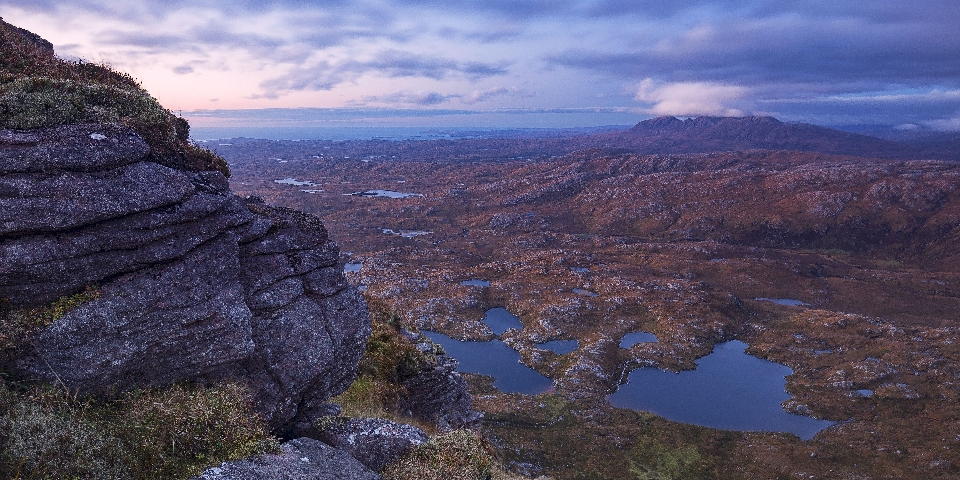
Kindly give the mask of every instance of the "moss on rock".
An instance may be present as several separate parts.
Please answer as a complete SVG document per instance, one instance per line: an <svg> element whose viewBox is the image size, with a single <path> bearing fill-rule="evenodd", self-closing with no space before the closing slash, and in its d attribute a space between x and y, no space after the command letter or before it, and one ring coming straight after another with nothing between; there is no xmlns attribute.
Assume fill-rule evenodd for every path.
<svg viewBox="0 0 960 480"><path fill-rule="evenodd" d="M65 124L90 123L120 123L135 130L151 147L149 160L174 168L191 171L217 170L229 176L229 169L224 159L209 151L198 147L189 141L189 126L186 121L164 108L129 75L112 70L109 66L80 61L74 62L65 61L54 56L52 46L36 35L8 24L0 20L0 128L25 130Z"/></svg>

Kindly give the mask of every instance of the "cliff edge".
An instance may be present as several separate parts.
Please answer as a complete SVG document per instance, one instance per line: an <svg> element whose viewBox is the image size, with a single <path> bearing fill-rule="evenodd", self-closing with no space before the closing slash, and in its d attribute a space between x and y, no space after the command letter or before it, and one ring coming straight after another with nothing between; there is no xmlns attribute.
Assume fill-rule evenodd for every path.
<svg viewBox="0 0 960 480"><path fill-rule="evenodd" d="M188 124L164 109L129 77L99 65L66 62L54 57L51 45L34 35L0 21L0 306L5 317L86 291L97 293L54 320L12 339L0 355L5 370L29 381L56 383L76 393L107 398L127 390L186 382L209 384L227 380L247 383L257 408L276 432L327 412L326 399L345 390L352 381L371 328L366 306L356 289L346 283L339 260L339 250L317 218L291 210L272 207L255 198L240 198L230 192L224 160L187 142Z"/></svg>

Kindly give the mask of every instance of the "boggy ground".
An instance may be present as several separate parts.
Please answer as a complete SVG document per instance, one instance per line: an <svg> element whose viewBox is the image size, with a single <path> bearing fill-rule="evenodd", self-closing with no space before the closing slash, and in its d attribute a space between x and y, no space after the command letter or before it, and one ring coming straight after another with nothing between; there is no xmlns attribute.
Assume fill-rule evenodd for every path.
<svg viewBox="0 0 960 480"><path fill-rule="evenodd" d="M502 305L521 318L525 329L506 333L504 340L521 352L524 363L555 379L556 392L536 397L500 394L481 377L470 379L478 407L487 413L486 427L518 470L564 478L950 478L960 475L960 298L960 164L928 161L885 161L804 153L762 151L649 157L591 149L566 155L476 161L436 159L416 161L415 144L405 143L403 160L382 152L366 154L364 142L239 142L217 149L231 162L233 190L321 215L332 236L362 269L347 276L366 287L366 296L390 303L409 325L467 339L491 338L492 333L481 320L485 309ZM791 366L787 410L841 422L805 442L790 434L726 432L673 423L648 414L611 408L604 400L634 367L650 365L674 370L690 368L718 342L735 338L748 342L752 354ZM581 347L567 356L536 348L536 343L555 339L578 339ZM640 330L655 333L660 342L619 349L621 335ZM347 194L376 189L395 190L424 196L395 199ZM807 304L797 307L777 305L757 298L791 298ZM467 279L490 280L490 287L463 286ZM285 177L313 183L300 186L274 182ZM383 230L431 233L404 237Z"/></svg>

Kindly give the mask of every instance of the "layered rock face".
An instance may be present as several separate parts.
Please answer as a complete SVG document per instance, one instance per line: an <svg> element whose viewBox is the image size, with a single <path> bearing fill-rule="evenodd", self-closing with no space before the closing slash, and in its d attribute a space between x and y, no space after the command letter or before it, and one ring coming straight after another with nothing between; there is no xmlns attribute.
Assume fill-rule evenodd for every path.
<svg viewBox="0 0 960 480"><path fill-rule="evenodd" d="M180 381L207 382L234 379L249 383L257 407L275 429L323 411L326 399L345 390L352 380L370 328L366 307L356 289L348 286L338 263L339 251L318 219L291 210L269 207L256 198L241 199L230 192L226 178L219 172L188 172L145 161L150 149L135 133L121 126L89 124L24 131L0 130L0 296L15 306L37 306L96 285L101 296L73 310L33 337L16 358L14 369L28 379L61 383L75 392L105 396L133 388L161 386Z"/></svg>

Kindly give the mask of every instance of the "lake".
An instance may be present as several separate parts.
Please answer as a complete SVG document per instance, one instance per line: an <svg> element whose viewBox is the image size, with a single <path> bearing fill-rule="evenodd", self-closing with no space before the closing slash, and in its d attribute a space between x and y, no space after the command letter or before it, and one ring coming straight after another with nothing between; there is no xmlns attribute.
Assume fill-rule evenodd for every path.
<svg viewBox="0 0 960 480"><path fill-rule="evenodd" d="M506 332L509 328L523 329L523 325L518 317L512 314L504 308L498 307L487 311L483 320L491 329L495 335L499 336Z"/></svg>
<svg viewBox="0 0 960 480"><path fill-rule="evenodd" d="M772 431L793 433L805 440L812 438L816 433L836 423L788 413L781 407L780 403L792 397L785 391L786 377L793 372L789 367L746 354L747 343L732 341L716 345L712 353L698 360L696 370L675 373L652 368L635 369L629 374L627 383L621 386L617 392L607 397L614 407L650 412L673 421L721 429L743 431Z"/></svg>
<svg viewBox="0 0 960 480"><path fill-rule="evenodd" d="M579 347L579 342L576 340L553 340L540 344L536 344L537 347L548 350L561 355L571 353Z"/></svg>
<svg viewBox="0 0 960 480"><path fill-rule="evenodd" d="M442 346L447 354L458 360L460 364L457 371L485 375L494 377L493 386L504 393L518 393L532 395L543 393L552 388L553 384L551 379L520 363L520 354L499 340L483 341L459 341L439 333L422 331L430 340Z"/></svg>
<svg viewBox="0 0 960 480"><path fill-rule="evenodd" d="M640 331L642 332L634 332L626 334L622 337L619 347L623 349L628 349L639 343L654 343L658 341L655 335L651 333Z"/></svg>

